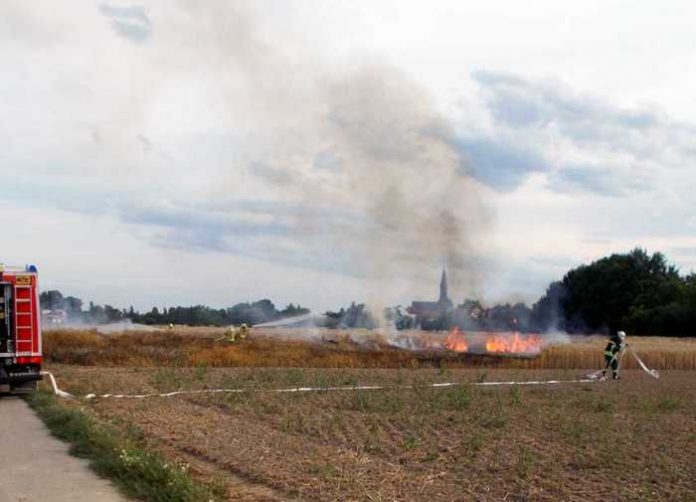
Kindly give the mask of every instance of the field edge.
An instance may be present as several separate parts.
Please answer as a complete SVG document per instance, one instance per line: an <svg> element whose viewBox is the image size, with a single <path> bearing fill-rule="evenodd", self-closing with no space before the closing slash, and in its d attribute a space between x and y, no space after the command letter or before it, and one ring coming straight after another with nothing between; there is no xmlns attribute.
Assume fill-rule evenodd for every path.
<svg viewBox="0 0 696 502"><path fill-rule="evenodd" d="M147 502L173 501L202 502L227 500L226 487L221 483L198 481L191 476L186 466L168 461L159 453L146 447L143 440L134 429L117 427L99 419L92 414L63 402L48 391L41 390L24 398L54 436L70 445L70 454L90 461L89 465L100 476L111 481L123 495Z"/></svg>

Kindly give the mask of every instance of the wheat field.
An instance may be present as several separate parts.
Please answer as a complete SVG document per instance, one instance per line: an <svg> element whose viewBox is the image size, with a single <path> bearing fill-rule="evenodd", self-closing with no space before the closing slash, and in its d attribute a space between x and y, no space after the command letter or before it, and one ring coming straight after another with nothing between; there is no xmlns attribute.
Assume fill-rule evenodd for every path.
<svg viewBox="0 0 696 502"><path fill-rule="evenodd" d="M597 336L569 337L570 342L545 345L537 357L515 357L456 353L445 350L406 350L391 346L379 335L369 332L333 331L314 338L323 341L296 340L272 330L254 330L250 338L234 344L219 339L225 330L217 328L178 328L153 332L129 332L105 335L93 330L47 330L44 335L44 354L48 362L92 366L152 366L273 367L361 368L478 367L545 369L591 369L600 367L603 363L604 338ZM629 346L638 354L648 367L660 370L696 370L696 338L635 337L629 340ZM630 353L625 353L621 365L626 369L638 369L638 365Z"/></svg>

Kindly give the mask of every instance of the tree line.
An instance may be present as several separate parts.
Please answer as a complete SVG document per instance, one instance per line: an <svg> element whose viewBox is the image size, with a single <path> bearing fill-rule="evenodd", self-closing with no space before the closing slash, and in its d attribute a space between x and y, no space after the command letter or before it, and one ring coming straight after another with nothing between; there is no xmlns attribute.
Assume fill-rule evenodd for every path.
<svg viewBox="0 0 696 502"><path fill-rule="evenodd" d="M668 263L664 255L658 252L650 255L643 249L637 248L627 254L615 254L571 270L559 281L551 283L542 297L534 305L531 318L532 325L540 329L561 329L573 334L594 331L606 332L620 329L635 335L696 336L696 274L680 275L676 267Z"/></svg>
<svg viewBox="0 0 696 502"><path fill-rule="evenodd" d="M132 306L128 309L118 309L108 304L103 306L90 302L87 309L83 309L83 302L78 298L70 296L64 297L59 290L51 290L40 293L41 309L54 311L64 310L69 323L100 324L122 321L128 319L135 323L148 324L172 324L198 326L220 326L248 324L259 324L309 313L309 309L291 303L279 311L270 299L264 299L253 302L238 303L231 307L216 309L204 305L168 307L153 307L150 311L142 313L135 310Z"/></svg>
<svg viewBox="0 0 696 502"><path fill-rule="evenodd" d="M528 332L565 331L569 333L607 332L620 329L635 335L696 336L696 274L680 275L676 267L669 264L662 253L649 254L643 249L637 248L627 253L615 254L568 271L561 280L552 282L541 297L530 307L523 303L494 305L488 308L477 300L469 299L435 319L427 320L417 327L413 317L403 312L401 306L386 309L383 316L398 329L449 329L456 326L466 330L496 331L509 330ZM58 290L41 293L42 308L52 310L60 309L65 311L70 322L103 323L126 319L145 324L175 324L220 326L245 323L253 325L309 313L309 309L291 303L279 311L269 299L237 304L229 308L216 309L201 305L186 307L153 308L150 312L141 313L132 309L118 309L108 305L101 306L90 302L88 309L83 309L83 300L70 296L64 297ZM354 303L337 311L325 313L325 325L329 327L350 328L375 328L380 322L363 303Z"/></svg>
<svg viewBox="0 0 696 502"><path fill-rule="evenodd" d="M386 316L399 329L419 328L432 330L447 330L456 326L464 330L481 331L506 331L537 332L562 331L572 334L605 333L621 329L633 335L676 336L696 336L696 273L681 276L676 267L668 263L666 257L658 251L650 255L643 249L637 248L627 253L615 254L575 268L567 272L562 279L551 283L544 294L530 307L523 303L495 305L487 308L477 300L468 299L435 319L423 320L421 326L415 326L415 319L402 311L400 307L387 309ZM355 305L335 313L346 327L373 327L377 322L361 304Z"/></svg>

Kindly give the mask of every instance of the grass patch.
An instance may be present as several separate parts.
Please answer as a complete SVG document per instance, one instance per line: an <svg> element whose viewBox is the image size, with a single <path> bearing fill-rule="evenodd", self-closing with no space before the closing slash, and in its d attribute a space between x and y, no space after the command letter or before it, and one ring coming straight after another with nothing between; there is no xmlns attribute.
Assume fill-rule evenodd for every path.
<svg viewBox="0 0 696 502"><path fill-rule="evenodd" d="M97 473L113 481L127 496L146 501L162 502L223 500L225 496L224 487L204 484L194 481L187 471L188 465L167 463L159 454L147 450L142 447L142 436L134 432L122 432L115 428L98 422L90 415L80 410L63 405L47 392L38 392L27 397L27 401L56 437L70 444L70 453L76 456L89 459L92 467Z"/></svg>
<svg viewBox="0 0 696 502"><path fill-rule="evenodd" d="M500 429L505 427L508 421L507 416L500 414L496 414L490 416L484 417L480 420L480 424L483 428L492 429Z"/></svg>
<svg viewBox="0 0 696 502"><path fill-rule="evenodd" d="M450 407L455 410L460 411L465 409L469 407L471 401L471 397L469 387L465 385L460 385L447 394L449 398Z"/></svg>
<svg viewBox="0 0 696 502"><path fill-rule="evenodd" d="M649 397L636 400L630 404L633 411L651 414L658 413L669 413L677 411L685 405L681 398L670 395L666 395L657 398L653 397Z"/></svg>
<svg viewBox="0 0 696 502"><path fill-rule="evenodd" d="M515 385L510 388L510 393L511 401L513 405L520 405L522 400L521 399L521 392L519 386Z"/></svg>
<svg viewBox="0 0 696 502"><path fill-rule="evenodd" d="M403 410L404 404L400 396L386 392L371 392L355 392L352 397L350 408L355 411L370 413L376 413L395 414Z"/></svg>
<svg viewBox="0 0 696 502"><path fill-rule="evenodd" d="M162 391L174 389L180 389L182 386L183 380L181 371L177 371L176 369L168 368L161 368L154 373L150 379L150 384L154 386L157 389Z"/></svg>
<svg viewBox="0 0 696 502"><path fill-rule="evenodd" d="M598 413L608 413L613 412L614 406L612 402L606 399L598 399L595 404L594 411Z"/></svg>
<svg viewBox="0 0 696 502"><path fill-rule="evenodd" d="M402 448L406 451L410 451L414 449L418 446L420 441L417 437L410 435L408 435L404 440L402 444Z"/></svg>
<svg viewBox="0 0 696 502"><path fill-rule="evenodd" d="M472 433L462 439L460 447L464 453L464 457L467 459L473 459L482 450L485 445L485 439L480 434Z"/></svg>
<svg viewBox="0 0 696 502"><path fill-rule="evenodd" d="M327 464L318 464L310 465L307 470L308 474L329 480L330 480L336 477L340 474L338 469L334 466L330 464L326 463Z"/></svg>
<svg viewBox="0 0 696 502"><path fill-rule="evenodd" d="M517 472L520 477L524 479L528 477L534 465L535 461L535 455L527 446L521 445L518 450L516 465Z"/></svg>
<svg viewBox="0 0 696 502"><path fill-rule="evenodd" d="M658 400L656 404L656 408L658 411L667 412L673 411L677 409L681 406L681 400L672 396L665 396Z"/></svg>
<svg viewBox="0 0 696 502"><path fill-rule="evenodd" d="M576 419L578 418L573 418L566 425L562 427L562 431L566 438L575 443L580 442L584 443L593 438L587 426Z"/></svg>

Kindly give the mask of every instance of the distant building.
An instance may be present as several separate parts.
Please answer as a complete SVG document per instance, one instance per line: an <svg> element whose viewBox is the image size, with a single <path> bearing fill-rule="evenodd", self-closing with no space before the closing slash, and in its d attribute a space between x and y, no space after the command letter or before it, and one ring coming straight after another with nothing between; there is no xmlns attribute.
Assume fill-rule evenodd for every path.
<svg viewBox="0 0 696 502"><path fill-rule="evenodd" d="M46 310L42 311L42 323L46 326L53 326L62 325L67 322L67 311L60 309L53 310Z"/></svg>
<svg viewBox="0 0 696 502"><path fill-rule="evenodd" d="M420 326L426 323L434 321L440 318L444 314L450 312L453 308L453 303L448 296L448 288L446 272L443 267L443 270L440 285L440 295L438 301L413 301L411 305L405 310L410 314L416 317L416 325Z"/></svg>

